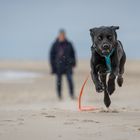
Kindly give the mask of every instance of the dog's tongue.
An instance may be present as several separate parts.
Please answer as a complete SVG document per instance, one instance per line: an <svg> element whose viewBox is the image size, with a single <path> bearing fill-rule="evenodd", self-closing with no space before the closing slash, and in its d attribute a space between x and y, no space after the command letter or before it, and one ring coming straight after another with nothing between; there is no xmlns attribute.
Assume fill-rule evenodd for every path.
<svg viewBox="0 0 140 140"><path fill-rule="evenodd" d="M110 53L109 49L107 50L102 50L102 52L105 56L106 55Z"/></svg>

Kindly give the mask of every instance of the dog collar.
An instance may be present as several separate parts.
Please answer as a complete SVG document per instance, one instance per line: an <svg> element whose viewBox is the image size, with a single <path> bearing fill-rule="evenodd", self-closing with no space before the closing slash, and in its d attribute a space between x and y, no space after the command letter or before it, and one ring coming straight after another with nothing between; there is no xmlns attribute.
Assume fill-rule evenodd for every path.
<svg viewBox="0 0 140 140"><path fill-rule="evenodd" d="M114 50L115 49L113 49L108 56L104 56L105 58L107 69L108 67L107 73L110 73L112 71L111 62L110 56L113 54Z"/></svg>
<svg viewBox="0 0 140 140"><path fill-rule="evenodd" d="M111 59L110 58L113 53L115 49L113 48L109 55L105 56L106 55L99 54L99 52L97 50L96 46L94 45L90 48L92 49L90 50L95 49L96 52L100 55L105 58L106 65L108 70L107 69L107 73L110 73L112 70L111 63Z"/></svg>

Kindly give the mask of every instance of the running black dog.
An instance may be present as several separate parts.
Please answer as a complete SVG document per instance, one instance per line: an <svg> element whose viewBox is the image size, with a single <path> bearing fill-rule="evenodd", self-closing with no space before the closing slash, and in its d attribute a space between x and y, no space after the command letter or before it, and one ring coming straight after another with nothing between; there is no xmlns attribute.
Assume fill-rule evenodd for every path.
<svg viewBox="0 0 140 140"><path fill-rule="evenodd" d="M91 49L92 53L91 62L91 76L95 86L97 92L101 92L104 91L104 102L107 108L108 107L109 107L111 103L110 97L109 97L115 90L115 80L117 76L117 82L120 87L121 87L123 83L123 79L124 67L126 61L126 57L122 44L118 39L117 41L117 35L116 30L119 29L119 26L109 26L111 27L106 26L102 26L102 27L90 29L90 33L92 40L93 43ZM108 81L106 80L107 78L107 73L109 73Z"/></svg>

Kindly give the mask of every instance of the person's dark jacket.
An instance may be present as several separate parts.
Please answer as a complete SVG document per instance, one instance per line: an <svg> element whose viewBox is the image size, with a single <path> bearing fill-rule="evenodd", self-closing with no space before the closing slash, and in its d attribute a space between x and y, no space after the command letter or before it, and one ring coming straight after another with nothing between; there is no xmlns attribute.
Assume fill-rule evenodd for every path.
<svg viewBox="0 0 140 140"><path fill-rule="evenodd" d="M75 52L73 47L71 43L67 40L63 41L65 42L60 42L59 43L58 38L53 44L51 48L50 55L50 62L52 70L52 73L57 74L66 74L64 73L68 72L72 73L72 69L76 64Z"/></svg>

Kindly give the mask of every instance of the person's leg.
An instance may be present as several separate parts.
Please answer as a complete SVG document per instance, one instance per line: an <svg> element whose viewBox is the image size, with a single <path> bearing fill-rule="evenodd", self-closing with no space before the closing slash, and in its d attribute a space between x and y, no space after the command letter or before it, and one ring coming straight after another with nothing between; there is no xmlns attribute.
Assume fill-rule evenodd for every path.
<svg viewBox="0 0 140 140"><path fill-rule="evenodd" d="M73 82L72 73L68 72L67 71L66 75L68 83L69 89L69 91L71 98L74 98L74 87Z"/></svg>
<svg viewBox="0 0 140 140"><path fill-rule="evenodd" d="M57 74L57 82L56 80L57 84L56 82L57 86L57 93L60 100L62 97L61 93L62 85L62 75L61 74Z"/></svg>

